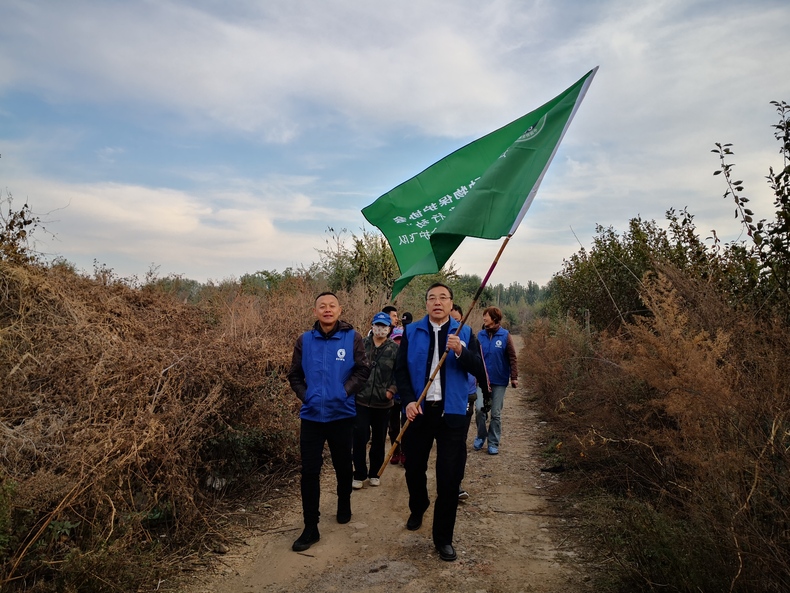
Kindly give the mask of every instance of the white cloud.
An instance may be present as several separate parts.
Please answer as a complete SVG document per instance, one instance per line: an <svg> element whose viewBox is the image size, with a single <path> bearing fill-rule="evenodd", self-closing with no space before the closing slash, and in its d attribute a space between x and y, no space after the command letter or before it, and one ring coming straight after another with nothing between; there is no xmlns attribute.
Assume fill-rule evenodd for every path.
<svg viewBox="0 0 790 593"><path fill-rule="evenodd" d="M160 266L163 274L176 273L200 280L225 278L263 269L280 269L308 265L317 259L316 248L323 247L323 236L317 233L284 230L278 227L281 220L304 221L323 217L338 219L344 216L343 212L314 207L308 197L300 194L271 196L227 192L221 195L199 196L176 190L116 184L67 184L17 178L13 183L29 188L29 193L35 195L32 207L44 221L44 227L57 234L55 238L39 232L36 247L39 251L59 254L84 269L89 269L93 258L116 269L116 262L124 262L116 271L122 275L138 274L153 262Z"/></svg>
<svg viewBox="0 0 790 593"><path fill-rule="evenodd" d="M715 141L735 142L737 170L759 210L771 213L771 197L762 183L768 164L777 161L770 127L774 118L769 99L790 99L790 80L784 75L790 40L786 33L790 15L785 2L769 0L754 3L666 0L639 5L623 0L597 2L498 0L492 2L408 0L388 6L339 0L295 0L285 3L179 1L124 3L78 1L55 3L7 0L0 7L0 99L22 92L50 105L106 109L153 135L171 129L178 141L194 142L203 160L170 162L164 149L160 162L133 161L141 152L116 129L94 140L88 123L72 121L43 122L8 139L0 131L3 183L34 198L36 210L55 209L70 201L55 227L61 241L54 250L100 258L124 257L138 271L154 260L168 270L202 278L312 262L324 240L315 227L361 225L356 203L367 192L353 181L353 147L365 146L372 155L407 138L413 145L442 136L468 141L514 119L560 92L596 64L601 67L533 206L496 273L544 282L577 247L570 226L588 243L596 223L621 229L635 215L661 220L667 208L689 206L703 235L711 228L736 237L738 230L720 178L710 175L718 163L710 151ZM247 143L260 147L261 141L297 147L276 175L237 161ZM476 241L473 248L462 247L454 259L466 272L484 274L497 243ZM65 171L45 172L61 151L75 151L89 143L90 158ZM207 167L208 145L219 138L238 150ZM391 179L402 164L382 161L380 178ZM319 148L298 143L312 131L324 144ZM0 116L10 125L14 109L0 107ZM169 181L149 181L152 171Z"/></svg>
<svg viewBox="0 0 790 593"><path fill-rule="evenodd" d="M175 112L205 124L208 119L239 130L261 133L269 140L289 141L299 132L301 107L314 104L356 117L373 118L399 124L421 122L429 131L454 134L458 126L483 106L493 110L501 105L514 76L497 67L491 56L480 50L474 22L467 21L462 29L453 19L456 10L439 14L417 3L378 15L352 4L299 2L287 7L249 8L250 18L233 20L179 3L112 4L76 3L45 5L18 1L5 8L5 50L25 46L26 52L13 52L17 60L4 68L4 88L34 88L53 97L92 102L139 103Z"/></svg>

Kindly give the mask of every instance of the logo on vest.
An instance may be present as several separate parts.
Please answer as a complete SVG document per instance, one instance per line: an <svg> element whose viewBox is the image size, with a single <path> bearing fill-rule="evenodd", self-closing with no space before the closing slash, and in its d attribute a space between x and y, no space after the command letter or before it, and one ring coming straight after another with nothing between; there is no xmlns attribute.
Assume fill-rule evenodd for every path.
<svg viewBox="0 0 790 593"><path fill-rule="evenodd" d="M336 360L339 361L345 361L346 351L345 349L341 348L339 350L338 348Z"/></svg>
<svg viewBox="0 0 790 593"><path fill-rule="evenodd" d="M503 343L501 339L497 339L495 342L495 347L498 348L502 348Z"/></svg>

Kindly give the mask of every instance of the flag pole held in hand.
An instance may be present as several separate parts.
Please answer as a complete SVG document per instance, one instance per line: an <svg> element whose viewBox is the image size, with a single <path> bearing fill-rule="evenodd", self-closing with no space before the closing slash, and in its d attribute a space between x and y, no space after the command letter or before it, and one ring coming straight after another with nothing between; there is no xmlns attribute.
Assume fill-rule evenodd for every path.
<svg viewBox="0 0 790 593"><path fill-rule="evenodd" d="M459 334L472 310L475 306L512 235L508 235L502 244L497 254L488 271L475 294L472 302L455 331L455 335ZM396 450L401 444L402 438L411 421L407 419L385 457L383 464L377 474L380 478L389 463ZM436 367L430 376L420 396L415 403L419 408L426 396L429 389L444 363L449 352L449 348L446 348Z"/></svg>

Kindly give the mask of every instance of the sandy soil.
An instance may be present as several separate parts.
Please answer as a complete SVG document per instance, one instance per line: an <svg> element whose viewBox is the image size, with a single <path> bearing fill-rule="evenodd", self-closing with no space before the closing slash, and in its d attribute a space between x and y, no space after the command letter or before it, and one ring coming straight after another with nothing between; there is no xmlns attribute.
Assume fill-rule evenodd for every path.
<svg viewBox="0 0 790 593"><path fill-rule="evenodd" d="M344 526L335 521L334 473L327 456L323 474L320 529L321 540L304 553L291 552L291 544L303 530L297 478L279 492L280 498L256 501L233 513L236 519L246 517L239 542L221 550L213 566L190 579L181 589L184 593L355 592L449 592L498 593L532 592L541 593L589 591L589 581L569 544L568 525L548 492L557 476L540 470L544 462L541 452L548 437L548 428L538 420L523 389L507 389L503 414L503 435L499 456L472 450L474 425L470 431L468 464L463 485L471 497L459 505L454 544L459 558L454 562L440 561L431 541L432 506L426 514L422 528L414 533L404 529L408 515L407 492L402 465L389 465L382 476L381 487L366 486L352 495L352 521ZM435 493L433 467L429 469L429 492Z"/></svg>

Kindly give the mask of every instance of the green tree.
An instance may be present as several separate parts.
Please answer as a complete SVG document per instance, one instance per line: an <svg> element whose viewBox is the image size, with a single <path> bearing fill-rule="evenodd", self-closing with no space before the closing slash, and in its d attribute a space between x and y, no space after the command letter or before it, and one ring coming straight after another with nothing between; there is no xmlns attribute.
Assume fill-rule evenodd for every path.
<svg viewBox="0 0 790 593"><path fill-rule="evenodd" d="M463 274L450 279L448 285L453 289L455 302L467 302L471 304L471 302L478 290L482 282L482 278L477 275ZM480 296L478 306L485 306L493 303L495 296L494 290L490 286L486 286Z"/></svg>
<svg viewBox="0 0 790 593"><path fill-rule="evenodd" d="M327 231L330 235L326 242L326 248L318 250L320 258L316 269L326 278L331 290L348 290L357 283L364 283L370 294L385 293L387 299L389 299L394 281L401 274L388 243L382 235L363 229L361 235L351 234L349 239L347 229L336 230L330 226Z"/></svg>
<svg viewBox="0 0 790 593"><path fill-rule="evenodd" d="M352 235L353 243L353 266L358 280L360 280L374 292L382 290L386 293L386 299L390 298L393 284L400 275L398 266L391 249L384 235L363 230L362 235Z"/></svg>
<svg viewBox="0 0 790 593"><path fill-rule="evenodd" d="M668 229L660 228L655 221L646 221L638 217L630 220L628 231L620 234L611 227L596 226L597 234L589 251L583 248L564 262L562 271L554 276L547 291L550 296L549 312L561 316L570 315L580 320L588 317L592 327L598 329L615 328L639 315L644 315L647 311L640 297L639 290L643 275L655 268L656 261L670 263L681 269L695 271L695 275L710 273L710 260L708 251L696 233L693 218L685 209L679 213L672 209L667 212Z"/></svg>
<svg viewBox="0 0 790 593"><path fill-rule="evenodd" d="M736 203L735 217L739 218L747 234L751 238L753 247L744 251L750 258L753 254L759 262L759 275L753 287L763 306L779 308L786 317L790 312L790 106L784 101L772 101L779 116L779 122L773 126L775 139L780 143L779 152L782 158L782 165L776 170L769 166L768 182L774 194L775 217L773 221L755 220L755 214L749 207L749 199L744 193L744 182L735 178L734 165L728 159L734 155L731 144L716 143L713 152L719 155L720 165L713 175L723 174L727 187L723 198L732 198Z"/></svg>

